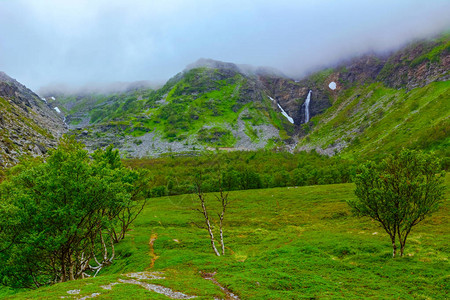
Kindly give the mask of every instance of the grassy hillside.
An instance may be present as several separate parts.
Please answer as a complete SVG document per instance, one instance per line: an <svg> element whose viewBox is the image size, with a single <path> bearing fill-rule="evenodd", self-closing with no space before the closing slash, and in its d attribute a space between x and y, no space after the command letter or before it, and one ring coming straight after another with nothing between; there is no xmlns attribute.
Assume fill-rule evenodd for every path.
<svg viewBox="0 0 450 300"><path fill-rule="evenodd" d="M126 114L139 113L143 108L147 98L155 92L150 89L141 89L139 90L119 93L103 94L98 93L78 95L56 95L56 97L47 97L47 101L54 106L59 108L66 114L68 124L73 126L81 124L85 125L90 123L95 124L102 121L121 120Z"/></svg>
<svg viewBox="0 0 450 300"><path fill-rule="evenodd" d="M164 286L189 295L196 295L201 299L224 298L224 292L210 280L203 279L210 273L216 273L213 278L243 299L274 299L329 298L359 299L363 298L440 299L448 298L450 290L449 279L450 267L448 263L450 214L449 189L440 211L414 228L407 242L405 258L392 259L389 239L375 223L367 219L357 219L351 215L345 201L354 197L352 184L331 185L284 188L232 192L230 196L233 201L226 217L225 229L226 253L225 257L215 257L210 248L207 232L194 225L202 222L200 214L192 209L197 204L195 195L185 195L152 199L135 223L126 239L118 245L114 264L104 271L96 278L63 283L33 291L26 291L12 295L12 291L5 289L0 290L0 296L16 299L46 299L50 298L91 296L99 292L98 299L127 299L131 298L164 299L168 298L135 284L145 282ZM152 274L166 279L143 279L132 281L130 272L162 272ZM120 280L128 281L105 289L100 287ZM217 204L212 195L207 195L208 203ZM71 295L66 292L79 289L79 295ZM447 187L450 183L450 176L447 176Z"/></svg>
<svg viewBox="0 0 450 300"><path fill-rule="evenodd" d="M381 83L377 83L349 88L336 99L332 107L324 114L313 118L312 122L316 125L313 131L304 137L299 144L299 148L319 148L339 151L343 148L343 156L362 156L371 157L394 151L402 147L415 148L437 151L444 157L449 157L450 141L450 81L434 82L422 87L409 90L388 88Z"/></svg>
<svg viewBox="0 0 450 300"><path fill-rule="evenodd" d="M280 141L278 131L282 130L282 138L289 139L285 130L292 131L293 127L274 107L269 98L256 86L255 79L233 70L202 67L189 70L179 74L170 80L160 90L139 90L123 94L105 95L91 95L59 97L53 105L61 105L67 114L67 120L72 127L83 127L82 131L88 129L89 135L80 135L80 139L89 144L94 144L108 135L115 135L117 141L122 136L134 137L137 145L145 141L141 147L150 148L145 139L138 138L149 133L160 138L167 143L176 141L199 148L209 147L235 147L237 142L239 147L245 147L241 144L261 144L256 148L262 148L267 144L273 146Z"/></svg>

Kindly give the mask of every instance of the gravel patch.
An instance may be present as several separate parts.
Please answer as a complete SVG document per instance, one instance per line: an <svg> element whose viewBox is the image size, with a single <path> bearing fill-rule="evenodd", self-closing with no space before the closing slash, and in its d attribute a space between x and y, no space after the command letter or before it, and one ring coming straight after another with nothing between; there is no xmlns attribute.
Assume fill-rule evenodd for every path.
<svg viewBox="0 0 450 300"><path fill-rule="evenodd" d="M141 272L131 273L125 274L125 276L136 279L141 280L152 280L165 279L165 277L161 276L160 275L164 274L161 272L147 272L143 271L145 272Z"/></svg>
<svg viewBox="0 0 450 300"><path fill-rule="evenodd" d="M114 285L117 285L121 283L118 282L114 282L109 284L108 285L100 286L101 288L107 290L111 290Z"/></svg>
<svg viewBox="0 0 450 300"><path fill-rule="evenodd" d="M158 285L142 282L139 281L134 279L127 280L119 279L120 282L125 283L139 285L150 291L165 295L166 296L173 299L190 299L198 297L196 296L191 296L180 292L176 292L169 288Z"/></svg>

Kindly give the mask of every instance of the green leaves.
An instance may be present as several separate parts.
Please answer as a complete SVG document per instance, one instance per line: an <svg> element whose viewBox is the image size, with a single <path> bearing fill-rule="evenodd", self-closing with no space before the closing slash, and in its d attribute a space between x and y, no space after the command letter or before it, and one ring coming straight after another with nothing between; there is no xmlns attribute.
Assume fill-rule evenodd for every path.
<svg viewBox="0 0 450 300"><path fill-rule="evenodd" d="M96 150L92 160L82 144L78 143L72 138L64 137L57 149L51 151L46 162L33 163L14 168L0 186L0 281L4 284L20 287L37 287L43 284L67 280L69 276L74 279L84 273L81 257L90 259L97 248L99 242L104 243L100 236L114 232L119 215L123 217L133 213L134 219L137 213L132 209L138 203L145 203L147 185L149 176L148 172L139 172L123 167L117 150L113 150L111 146L104 150ZM21 265L25 269L19 268L15 265Z"/></svg>
<svg viewBox="0 0 450 300"><path fill-rule="evenodd" d="M371 162L361 165L355 178L356 189L355 193L358 199L347 202L357 216L366 216L378 221L390 236L393 243L395 257L395 237L399 239L401 247L401 255L403 255L404 245L412 227L416 225L429 215L437 210L443 197L444 187L443 183L444 173L440 171L439 160L431 155L417 151L404 149L397 156L390 156L379 164Z"/></svg>

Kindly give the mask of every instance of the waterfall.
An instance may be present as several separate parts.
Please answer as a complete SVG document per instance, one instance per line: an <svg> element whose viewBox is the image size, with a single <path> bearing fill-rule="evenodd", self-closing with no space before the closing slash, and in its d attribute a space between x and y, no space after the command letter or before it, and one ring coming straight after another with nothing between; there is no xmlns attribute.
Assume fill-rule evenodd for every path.
<svg viewBox="0 0 450 300"><path fill-rule="evenodd" d="M277 103L277 104L280 109L282 113L282 115L283 115L287 118L290 123L294 124L294 122L293 118L290 117L284 110L280 105L280 104Z"/></svg>
<svg viewBox="0 0 450 300"><path fill-rule="evenodd" d="M271 101L276 102L278 107L280 108L282 115L286 117L290 123L294 124L294 122L293 118L288 115L287 113L276 100L269 96L267 97L269 97Z"/></svg>
<svg viewBox="0 0 450 300"><path fill-rule="evenodd" d="M312 90L310 90L308 94L304 104L305 106L305 122L303 123L308 123L310 118L309 111L309 106Z"/></svg>

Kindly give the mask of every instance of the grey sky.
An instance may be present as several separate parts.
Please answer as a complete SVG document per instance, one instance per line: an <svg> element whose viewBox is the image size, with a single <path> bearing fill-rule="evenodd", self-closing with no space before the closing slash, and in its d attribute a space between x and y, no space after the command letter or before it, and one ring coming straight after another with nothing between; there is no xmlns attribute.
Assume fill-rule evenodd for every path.
<svg viewBox="0 0 450 300"><path fill-rule="evenodd" d="M28 0L10 1L0 0L0 69L35 90L44 85L59 83L79 85L91 82L130 81L141 80L164 80L174 75L187 65L202 57L244 64L275 67L292 76L300 76L315 67L334 63L341 59L372 50L383 51L395 48L414 38L420 38L450 29L450 0L370 0L296 0L259 1L163 0L158 1L130 0L125 1L105 0Z"/></svg>

